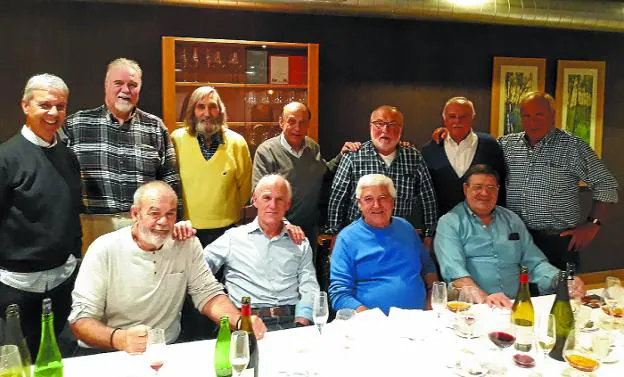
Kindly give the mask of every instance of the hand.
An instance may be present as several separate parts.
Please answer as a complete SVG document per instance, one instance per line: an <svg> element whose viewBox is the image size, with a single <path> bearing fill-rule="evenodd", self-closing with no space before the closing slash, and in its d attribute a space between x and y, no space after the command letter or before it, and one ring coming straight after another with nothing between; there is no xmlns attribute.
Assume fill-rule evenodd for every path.
<svg viewBox="0 0 624 377"><path fill-rule="evenodd" d="M584 283L579 277L575 276L573 280L568 282L569 293L571 297L572 298L576 299L580 299L585 296L586 292L585 288Z"/></svg>
<svg viewBox="0 0 624 377"><path fill-rule="evenodd" d="M486 297L485 302L490 307L506 308L510 308L512 307L512 303L510 299L502 292L497 292L499 293L490 294L490 295Z"/></svg>
<svg viewBox="0 0 624 377"><path fill-rule="evenodd" d="M448 133L447 129L443 127L439 127L434 130L432 134L432 139L436 144L440 144L446 137Z"/></svg>
<svg viewBox="0 0 624 377"><path fill-rule="evenodd" d="M415 146L411 143L411 142L403 140L400 140L398 144L403 148L411 148Z"/></svg>
<svg viewBox="0 0 624 377"><path fill-rule="evenodd" d="M197 233L196 229L194 229L190 220L181 221L177 222L174 226L172 235L173 239L178 240L185 240L194 237Z"/></svg>
<svg viewBox="0 0 624 377"><path fill-rule="evenodd" d="M145 325L139 325L130 328L126 330L120 330L117 332L123 332L123 341L121 349L126 352L130 354L144 353L146 349L148 334L150 327Z"/></svg>
<svg viewBox="0 0 624 377"><path fill-rule="evenodd" d="M290 237L295 244L300 245L306 237L301 227L291 224L285 224L285 227Z"/></svg>
<svg viewBox="0 0 624 377"><path fill-rule="evenodd" d="M431 251L432 241L433 243L433 237L428 236L430 237L425 237L423 240L423 244L425 248L429 251Z"/></svg>
<svg viewBox="0 0 624 377"><path fill-rule="evenodd" d="M600 226L592 223L585 223L574 228L563 232L560 235L561 237L572 236L568 246L568 251L579 250L584 248L594 239L597 234L599 230Z"/></svg>
<svg viewBox="0 0 624 377"><path fill-rule="evenodd" d="M340 153L342 154L346 154L348 152L355 152L359 150L361 146L361 143L359 142L345 142L345 143L341 149Z"/></svg>
<svg viewBox="0 0 624 377"><path fill-rule="evenodd" d="M298 323L304 326L308 326L312 323L309 320L303 317L296 317L295 319L295 323Z"/></svg>
<svg viewBox="0 0 624 377"><path fill-rule="evenodd" d="M251 321L252 327L254 334L258 340L262 339L266 333L267 329L261 318L255 315L251 315Z"/></svg>

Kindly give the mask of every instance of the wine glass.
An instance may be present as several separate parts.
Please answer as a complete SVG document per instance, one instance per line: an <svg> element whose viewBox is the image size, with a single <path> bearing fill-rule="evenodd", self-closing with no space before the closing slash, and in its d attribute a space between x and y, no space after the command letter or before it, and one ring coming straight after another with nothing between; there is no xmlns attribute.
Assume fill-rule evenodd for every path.
<svg viewBox="0 0 624 377"><path fill-rule="evenodd" d="M249 345L249 334L245 331L236 331L231 334L230 351L230 361L232 368L237 374L240 377L248 365L250 360Z"/></svg>
<svg viewBox="0 0 624 377"><path fill-rule="evenodd" d="M146 355L148 359L150 367L155 371L155 375L159 375L159 372L165 361L166 343L165 338L164 329L160 328L154 328L148 331L148 340L146 350Z"/></svg>
<svg viewBox="0 0 624 377"><path fill-rule="evenodd" d="M614 329L616 327L617 319L615 318L624 316L624 308L620 307L619 304L620 299L624 294L624 290L621 285L620 279L613 277L607 277L606 281L606 285L603 291L602 297L603 301L603 305L602 310L606 313L611 317L611 325Z"/></svg>
<svg viewBox="0 0 624 377"><path fill-rule="evenodd" d="M556 342L556 320L554 314L548 314L537 318L535 328L535 332L537 340L538 347L542 350L544 361L546 358L548 353L553 349Z"/></svg>
<svg viewBox="0 0 624 377"><path fill-rule="evenodd" d="M465 335L467 339L471 339L473 336L473 328L477 321L477 314L472 308L474 301L475 294L474 291L474 287L466 286L461 289L458 300L461 307L465 307L464 311L459 309L456 312L456 318L458 333L461 337Z"/></svg>
<svg viewBox="0 0 624 377"><path fill-rule="evenodd" d="M577 375L582 376L590 376L590 373L596 370L600 367L600 360L598 356L591 347L591 335L575 330L571 330L564 345L563 356L568 364L579 372Z"/></svg>
<svg viewBox="0 0 624 377"><path fill-rule="evenodd" d="M22 364L20 355L18 347L15 345L5 345L0 347L0 376L5 377L25 377L24 367Z"/></svg>
<svg viewBox="0 0 624 377"><path fill-rule="evenodd" d="M515 343L515 329L511 322L509 310L494 308L492 312L493 314L490 320L490 328L488 332L488 338L501 352Z"/></svg>
<svg viewBox="0 0 624 377"><path fill-rule="evenodd" d="M438 323L440 322L441 315L443 311L447 304L447 291L446 282L437 281L433 283L432 290L431 303L433 310L437 315ZM440 332L440 327L438 324L437 328L437 332Z"/></svg>
<svg viewBox="0 0 624 377"><path fill-rule="evenodd" d="M322 329L323 325L327 323L329 313L327 296L327 292L320 291L318 294L314 295L313 302L313 320L321 335L322 335Z"/></svg>
<svg viewBox="0 0 624 377"><path fill-rule="evenodd" d="M447 307L450 311L454 313L468 309L468 307L466 303L460 300L460 296L463 288L454 287L449 283L447 293Z"/></svg>

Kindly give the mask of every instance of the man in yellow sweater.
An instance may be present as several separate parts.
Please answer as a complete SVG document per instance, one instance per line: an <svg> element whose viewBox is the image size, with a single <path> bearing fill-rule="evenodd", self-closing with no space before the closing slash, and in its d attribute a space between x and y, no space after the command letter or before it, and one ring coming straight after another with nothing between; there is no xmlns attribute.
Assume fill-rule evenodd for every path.
<svg viewBox="0 0 624 377"><path fill-rule="evenodd" d="M225 106L216 90L208 85L196 89L190 97L184 121L185 127L175 130L171 135L175 149L181 178L185 220L189 219L197 230L197 236L204 247L216 239L239 220L241 207L247 203L250 197L252 167L249 149L243 137L227 128L227 119Z"/></svg>

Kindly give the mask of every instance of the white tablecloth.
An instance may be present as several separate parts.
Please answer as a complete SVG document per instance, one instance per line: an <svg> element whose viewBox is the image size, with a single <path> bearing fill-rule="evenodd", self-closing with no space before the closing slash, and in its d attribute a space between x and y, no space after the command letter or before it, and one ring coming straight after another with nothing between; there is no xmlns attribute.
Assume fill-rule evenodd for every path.
<svg viewBox="0 0 624 377"><path fill-rule="evenodd" d="M487 334L476 339L467 340L457 337L448 327L436 332L438 323L433 312L406 313L413 318L397 327L396 322L370 316L371 325L366 325L367 331L359 331L348 338L344 338L343 328L330 323L326 326L322 338L314 326L267 333L264 339L259 342L261 377L280 377L295 376L294 371L302 372L301 376L314 375L321 377L365 376L418 376L426 374L433 376L456 376L455 369L447 367L460 355L467 356L462 350L473 350L475 358L494 361L505 366L507 376L537 376L536 371L543 376L559 376L568 367L566 363L538 357L536 367L525 370L514 365L511 358L514 352L513 346L499 354L487 338ZM126 377L155 376L143 355L131 356L121 351L99 355L64 359L65 377L106 376ZM165 364L159 373L161 377L177 377L214 376L213 360L215 340L202 341L169 345ZM618 363L602 364L595 374L599 377L624 376L624 335L618 332L615 340ZM544 296L532 299L537 313L548 313L555 296ZM486 326L489 308L481 307L482 313L477 321ZM602 315L597 308L592 315L597 318Z"/></svg>

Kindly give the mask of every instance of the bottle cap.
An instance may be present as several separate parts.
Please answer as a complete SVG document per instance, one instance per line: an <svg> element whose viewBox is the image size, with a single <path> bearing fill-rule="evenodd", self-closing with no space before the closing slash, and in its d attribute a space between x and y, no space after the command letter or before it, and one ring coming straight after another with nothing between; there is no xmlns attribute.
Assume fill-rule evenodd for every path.
<svg viewBox="0 0 624 377"><path fill-rule="evenodd" d="M228 322L229 324L229 316L225 315L224 315L220 317L220 322Z"/></svg>
<svg viewBox="0 0 624 377"><path fill-rule="evenodd" d="M42 302L42 314L50 314L52 311L52 302L51 298L44 298Z"/></svg>
<svg viewBox="0 0 624 377"><path fill-rule="evenodd" d="M12 304L8 305L5 312L7 316L14 315L19 315L19 305L17 304Z"/></svg>

